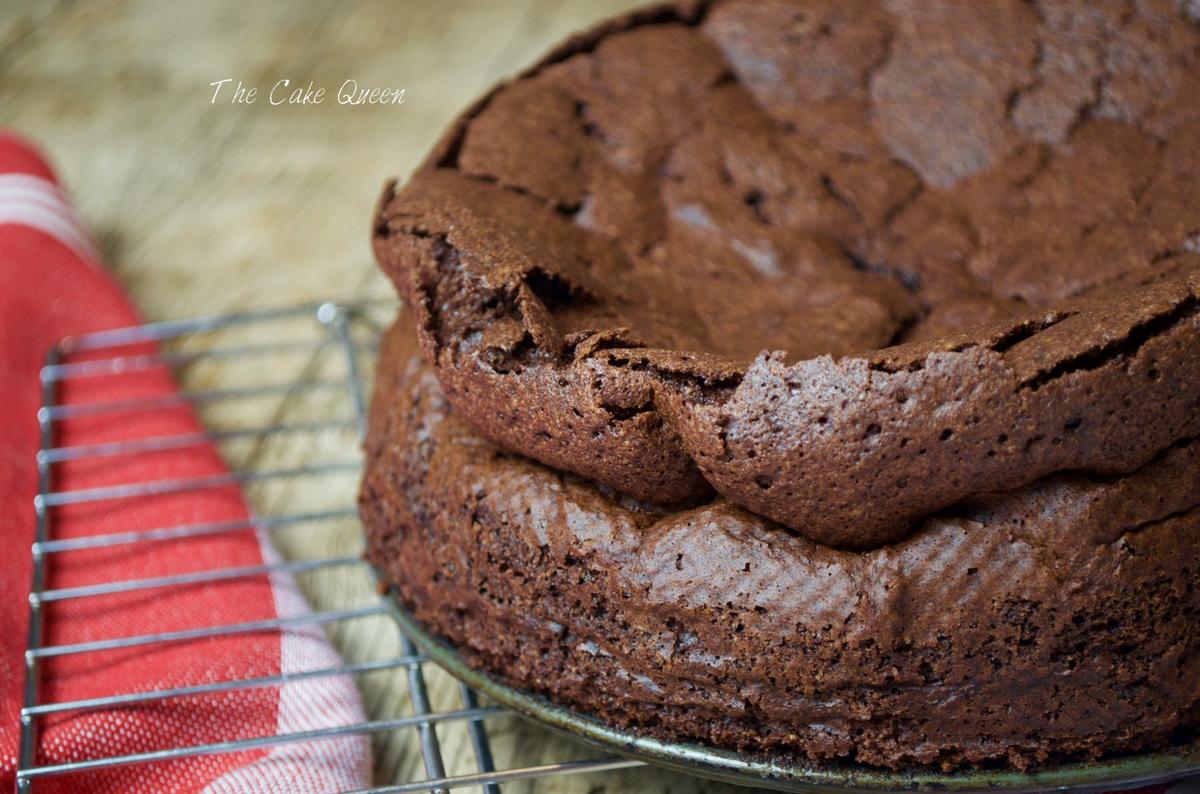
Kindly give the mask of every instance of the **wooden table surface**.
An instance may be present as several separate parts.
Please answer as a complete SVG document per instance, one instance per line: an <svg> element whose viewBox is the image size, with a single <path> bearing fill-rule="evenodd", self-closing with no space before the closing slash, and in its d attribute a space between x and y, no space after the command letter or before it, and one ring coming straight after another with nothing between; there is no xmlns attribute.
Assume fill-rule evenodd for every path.
<svg viewBox="0 0 1200 794"><path fill-rule="evenodd" d="M150 320L369 294L392 294L375 270L369 247L370 213L385 177L407 175L456 113L498 79L516 72L565 35L637 3L626 0L443 0L439 2L261 3L237 0L197 3L122 0L82 3L42 0L5 0L0 19L0 122L32 137L47 149L112 268ZM723 787L663 771L636 770L512 784L506 791L715 791ZM596 755L516 719L503 719L491 731L500 767ZM376 782L414 779L421 771L414 734L404 731L375 737ZM332 632L347 659L358 660L396 652L389 626L371 624ZM401 676L372 674L360 680L369 716L379 718L407 712ZM312 602L326 610L364 596L362 582L333 575L307 577L303 583ZM358 528L350 525L332 540L292 536L280 542L285 554L299 556L356 549ZM339 105L334 94L347 79L365 88L404 88L403 105ZM271 87L284 78L294 87L326 88L322 104L271 105ZM451 773L474 771L465 732L441 731ZM312 453L311 446L280 444L254 459L294 464ZM434 702L457 707L453 681L431 677ZM251 494L262 504L317 495L267 489ZM258 90L254 103L233 103L233 89L238 82ZM213 102L213 82L230 79ZM340 451L355 454L355 441L345 438Z"/></svg>

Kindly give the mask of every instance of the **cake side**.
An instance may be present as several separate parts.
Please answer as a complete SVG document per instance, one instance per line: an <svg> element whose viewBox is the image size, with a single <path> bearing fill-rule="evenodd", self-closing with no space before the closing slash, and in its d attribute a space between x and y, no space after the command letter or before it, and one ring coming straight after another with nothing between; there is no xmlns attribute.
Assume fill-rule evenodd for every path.
<svg viewBox="0 0 1200 794"><path fill-rule="evenodd" d="M453 643L470 665L607 721L668 738L698 740L743 751L785 754L819 762L850 761L892 768L925 763L950 768L1001 761L1020 767L1160 747L1200 722L1200 638L1193 628L1200 617L1200 442L1179 442L1133 474L1102 479L1062 474L931 517L901 543L862 553L832 550L721 500L672 511L638 502L498 449L453 416L403 317L385 337L372 412L361 504L372 559L423 625Z"/></svg>

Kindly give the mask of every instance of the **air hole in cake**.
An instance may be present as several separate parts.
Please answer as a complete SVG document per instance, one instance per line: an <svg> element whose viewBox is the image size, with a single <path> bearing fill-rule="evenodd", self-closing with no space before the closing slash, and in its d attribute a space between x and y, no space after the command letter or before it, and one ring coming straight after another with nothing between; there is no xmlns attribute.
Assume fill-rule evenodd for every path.
<svg viewBox="0 0 1200 794"><path fill-rule="evenodd" d="M524 278L525 282L543 304L551 311L560 308L572 305L587 295L581 288L572 284L562 276L539 267L534 267L527 271Z"/></svg>
<svg viewBox="0 0 1200 794"><path fill-rule="evenodd" d="M743 201L753 210L758 220L765 224L770 224L771 222L763 207L763 203L765 199L764 193L758 189L753 189L746 194Z"/></svg>

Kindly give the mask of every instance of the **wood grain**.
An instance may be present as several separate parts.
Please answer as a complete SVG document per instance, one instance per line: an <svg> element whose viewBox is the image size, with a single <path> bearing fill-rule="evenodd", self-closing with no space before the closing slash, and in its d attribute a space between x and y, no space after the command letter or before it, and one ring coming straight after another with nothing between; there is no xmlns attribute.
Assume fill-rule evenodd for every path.
<svg viewBox="0 0 1200 794"><path fill-rule="evenodd" d="M122 0L88 3L8 0L0 17L0 103L4 123L34 138L50 153L110 264L150 320L368 294L391 295L372 263L368 241L370 213L384 178L409 174L452 116L495 81L518 70L570 32L636 4L628 0L556 0L320 3L248 3L243 0L191 3ZM509 785L507 791L572 792L639 791L688 792L723 788L679 775L645 769ZM502 768L595 754L514 718L492 724L493 749ZM402 106L270 105L264 94L279 79L325 87L330 94L347 78L367 87L405 88ZM354 436L335 433L301 442L276 439L228 452L234 465L294 465L316 457L356 455ZM353 491L353 481L315 488L283 483L257 485L250 494L258 510L323 506ZM376 737L376 776L379 783L415 779L422 773L414 735L408 731ZM351 661L396 653L394 630L383 621L339 625L332 636ZM360 546L358 527L349 521L332 532L279 535L279 545L288 556L355 553ZM301 582L314 605L327 610L365 598L365 581L336 570L305 577ZM408 712L401 674L371 674L360 679L369 714L376 719ZM211 82L227 78L259 88L255 104L211 103ZM440 730L451 773L474 771L465 731ZM270 415L322 418L337 408L333 396L262 408ZM321 372L332 363L312 358L272 364L279 378ZM435 706L458 707L458 690L446 676L431 676ZM253 376L253 372L197 370L187 374L191 384ZM234 426L249 419L216 406L205 414L208 422Z"/></svg>

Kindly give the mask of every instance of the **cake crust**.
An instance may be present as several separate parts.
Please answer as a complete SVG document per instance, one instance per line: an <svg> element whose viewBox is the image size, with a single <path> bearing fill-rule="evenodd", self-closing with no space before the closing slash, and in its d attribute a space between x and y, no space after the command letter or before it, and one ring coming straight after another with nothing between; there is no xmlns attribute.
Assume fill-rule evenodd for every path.
<svg viewBox="0 0 1200 794"><path fill-rule="evenodd" d="M868 550L905 538L938 510L1067 471L1108 478L1137 470L1200 429L1200 34L1186 3L1144 1L1120 8L1079 2L728 2L663 6L620 19L574 39L466 112L402 191L389 184L379 204L373 242L378 260L413 308L422 347L455 411L496 444L643 499L674 505L701 504L713 493L831 547Z"/></svg>
<svg viewBox="0 0 1200 794"><path fill-rule="evenodd" d="M1103 479L1077 474L1055 474L1010 493L973 500L927 519L903 542L867 552L839 551L813 542L721 499L674 511L651 506L496 448L451 413L433 371L422 360L409 320L402 318L385 337L371 418L361 503L370 556L420 622L455 645L464 659L517 687L541 693L604 720L657 736L823 763L848 761L896 769L917 764L953 767L1001 762L1020 767L1162 747L1200 725L1200 568L1200 442L1178 442L1132 474Z"/></svg>

